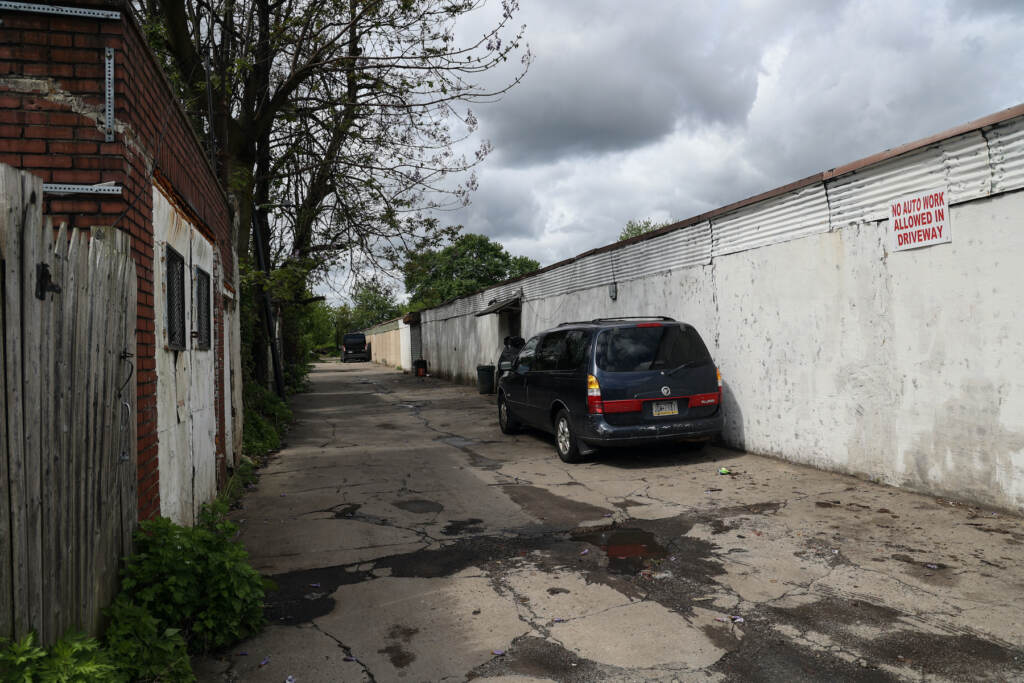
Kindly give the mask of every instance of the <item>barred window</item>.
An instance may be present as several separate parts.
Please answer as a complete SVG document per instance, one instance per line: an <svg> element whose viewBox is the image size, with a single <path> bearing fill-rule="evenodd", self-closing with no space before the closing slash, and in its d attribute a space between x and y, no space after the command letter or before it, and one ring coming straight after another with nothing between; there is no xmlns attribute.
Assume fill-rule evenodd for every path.
<svg viewBox="0 0 1024 683"><path fill-rule="evenodd" d="M202 350L209 350L211 346L211 313L210 290L210 275L197 266L196 275L195 304L196 308L195 315L197 336L196 348Z"/></svg>
<svg viewBox="0 0 1024 683"><path fill-rule="evenodd" d="M166 285L167 307L167 342L169 349L182 350L186 348L185 309L185 275L184 260L181 254L168 246L166 250Z"/></svg>

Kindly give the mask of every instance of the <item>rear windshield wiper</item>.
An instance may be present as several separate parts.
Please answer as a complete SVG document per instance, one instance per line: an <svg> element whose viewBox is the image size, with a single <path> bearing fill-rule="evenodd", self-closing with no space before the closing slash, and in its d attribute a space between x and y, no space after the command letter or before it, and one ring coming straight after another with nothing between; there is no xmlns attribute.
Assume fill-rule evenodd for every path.
<svg viewBox="0 0 1024 683"><path fill-rule="evenodd" d="M697 360L693 360L687 361L665 373L666 376L671 376L680 371L687 368L693 367L707 363L709 359L699 359Z"/></svg>

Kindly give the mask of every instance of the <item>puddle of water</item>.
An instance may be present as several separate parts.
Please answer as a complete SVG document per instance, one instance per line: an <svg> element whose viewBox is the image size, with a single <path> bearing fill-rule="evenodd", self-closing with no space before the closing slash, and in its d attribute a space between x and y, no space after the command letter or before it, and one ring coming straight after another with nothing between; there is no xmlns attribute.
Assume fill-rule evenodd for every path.
<svg viewBox="0 0 1024 683"><path fill-rule="evenodd" d="M574 540L590 543L599 547L605 552L608 558L608 571L620 574L635 574L650 565L650 560L662 559L668 555L666 549L659 544L652 533L640 529L620 528L594 532L578 536L574 536Z"/></svg>
<svg viewBox="0 0 1024 683"><path fill-rule="evenodd" d="M392 505L405 511L417 514L428 514L440 512L444 509L443 505L434 501L424 500L409 500L407 501L394 501Z"/></svg>
<svg viewBox="0 0 1024 683"><path fill-rule="evenodd" d="M476 518L472 518L464 520L452 520L442 529L441 534L448 536L459 535L465 533L482 533L483 529L482 524L483 520Z"/></svg>

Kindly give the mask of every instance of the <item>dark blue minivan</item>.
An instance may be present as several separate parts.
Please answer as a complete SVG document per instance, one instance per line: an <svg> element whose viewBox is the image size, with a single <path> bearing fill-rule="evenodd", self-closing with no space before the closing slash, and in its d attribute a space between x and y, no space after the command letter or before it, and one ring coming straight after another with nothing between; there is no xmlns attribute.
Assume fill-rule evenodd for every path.
<svg viewBox="0 0 1024 683"><path fill-rule="evenodd" d="M371 355L364 333L355 332L345 334L343 338L342 354L341 361L346 362L353 360L371 361Z"/></svg>
<svg viewBox="0 0 1024 683"><path fill-rule="evenodd" d="M523 424L554 433L558 455L564 462L578 462L598 448L672 442L706 443L722 432L721 377L699 333L690 325L663 317L598 319L586 322L565 323L530 338L513 361L502 364L497 396L500 430L512 434Z"/></svg>

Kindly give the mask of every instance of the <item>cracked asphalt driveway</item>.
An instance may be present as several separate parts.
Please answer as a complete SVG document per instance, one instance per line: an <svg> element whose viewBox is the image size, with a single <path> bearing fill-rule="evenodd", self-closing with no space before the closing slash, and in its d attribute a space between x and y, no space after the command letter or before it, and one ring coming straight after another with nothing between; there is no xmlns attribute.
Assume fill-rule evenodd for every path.
<svg viewBox="0 0 1024 683"><path fill-rule="evenodd" d="M565 465L556 458L550 437L532 432L506 437L497 429L493 398L434 378L417 378L367 364L321 363L314 368L311 392L294 398L296 421L286 448L273 458L235 516L255 566L278 584L268 596L266 631L231 650L195 663L201 681L429 681L478 679L494 681L1009 680L1024 679L1024 527L1020 518L735 451L711 448L696 454L673 449L608 452L583 465Z"/></svg>

